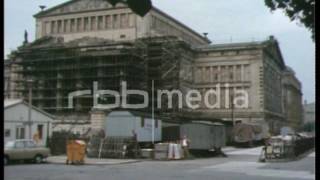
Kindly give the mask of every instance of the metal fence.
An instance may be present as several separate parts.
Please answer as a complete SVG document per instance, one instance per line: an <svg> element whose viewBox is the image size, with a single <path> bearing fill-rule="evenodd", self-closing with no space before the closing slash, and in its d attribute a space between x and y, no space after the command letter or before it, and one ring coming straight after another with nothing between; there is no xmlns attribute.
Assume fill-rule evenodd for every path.
<svg viewBox="0 0 320 180"><path fill-rule="evenodd" d="M310 137L292 136L291 140L282 139L281 137L276 138L272 138L269 142L269 144L264 147L265 158L266 160L279 159L290 159L295 158L309 151L314 148L315 144L315 139L314 137Z"/></svg>

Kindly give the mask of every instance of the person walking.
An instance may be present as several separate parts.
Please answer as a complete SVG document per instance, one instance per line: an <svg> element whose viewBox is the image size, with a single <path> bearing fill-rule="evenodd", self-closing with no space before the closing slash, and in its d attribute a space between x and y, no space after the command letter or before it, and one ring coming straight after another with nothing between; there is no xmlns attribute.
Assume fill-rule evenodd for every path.
<svg viewBox="0 0 320 180"><path fill-rule="evenodd" d="M183 137L181 141L181 145L184 153L184 156L186 159L190 157L189 149L190 141L185 134L184 136L183 134Z"/></svg>

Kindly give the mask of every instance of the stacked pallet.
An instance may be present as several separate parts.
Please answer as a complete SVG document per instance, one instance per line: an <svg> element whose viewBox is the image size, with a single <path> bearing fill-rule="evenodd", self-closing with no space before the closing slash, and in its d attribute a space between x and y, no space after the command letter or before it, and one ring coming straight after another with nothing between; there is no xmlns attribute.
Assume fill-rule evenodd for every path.
<svg viewBox="0 0 320 180"><path fill-rule="evenodd" d="M155 144L154 149L154 159L159 160L168 160L168 153L169 147L169 143L157 143L159 144Z"/></svg>

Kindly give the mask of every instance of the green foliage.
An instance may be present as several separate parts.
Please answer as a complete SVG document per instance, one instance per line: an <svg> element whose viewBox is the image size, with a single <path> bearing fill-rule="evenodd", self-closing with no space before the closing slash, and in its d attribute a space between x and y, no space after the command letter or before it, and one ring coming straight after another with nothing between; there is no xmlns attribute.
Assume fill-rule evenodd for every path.
<svg viewBox="0 0 320 180"><path fill-rule="evenodd" d="M271 9L271 11L273 11L277 9L283 9L285 13L290 19L292 21L296 20L302 24L308 29L311 31L312 35L312 39L314 42L315 34L315 0L265 0L265 5Z"/></svg>
<svg viewBox="0 0 320 180"><path fill-rule="evenodd" d="M150 10L152 8L152 4L151 0L107 0L108 2L114 6L118 3L120 2L128 4L129 8L134 12L142 17L146 15Z"/></svg>
<svg viewBox="0 0 320 180"><path fill-rule="evenodd" d="M315 130L315 123L314 122L310 122L305 124L304 123L303 129L304 131L309 132L314 132Z"/></svg>

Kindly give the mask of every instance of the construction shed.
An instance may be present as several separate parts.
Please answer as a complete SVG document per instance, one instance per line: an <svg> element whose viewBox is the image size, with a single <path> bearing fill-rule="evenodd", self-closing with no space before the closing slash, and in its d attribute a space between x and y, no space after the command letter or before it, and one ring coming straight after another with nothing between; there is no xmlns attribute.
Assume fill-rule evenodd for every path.
<svg viewBox="0 0 320 180"><path fill-rule="evenodd" d="M33 139L40 145L45 145L48 137L50 137L52 132L51 130L52 122L54 118L52 115L34 106L31 106L30 119L28 118L29 114L29 105L21 99L6 99L4 102L4 139L5 143L9 141L20 139ZM31 127L31 133L30 130L30 125Z"/></svg>

